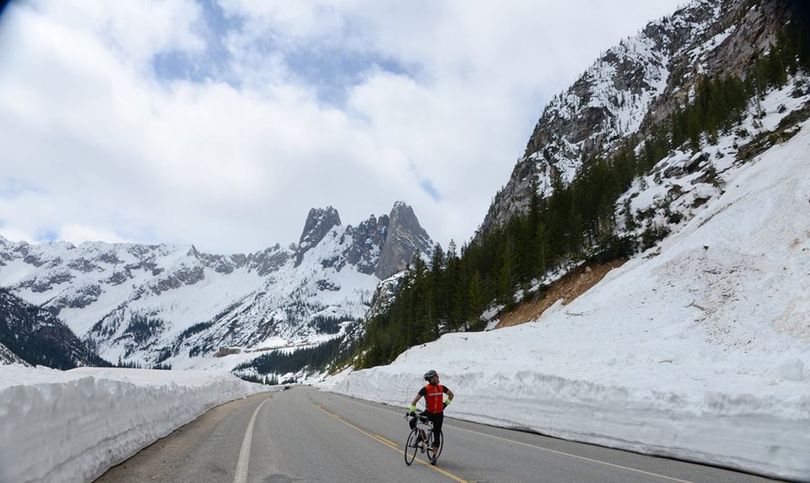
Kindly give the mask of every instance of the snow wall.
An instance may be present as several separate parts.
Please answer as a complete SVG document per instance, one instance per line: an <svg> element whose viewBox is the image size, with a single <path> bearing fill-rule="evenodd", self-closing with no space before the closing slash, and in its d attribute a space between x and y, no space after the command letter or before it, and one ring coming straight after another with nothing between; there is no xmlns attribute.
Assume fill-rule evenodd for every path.
<svg viewBox="0 0 810 483"><path fill-rule="evenodd" d="M229 374L195 371L165 371L130 369L83 368L66 371L13 365L0 367L0 482L47 481L90 481L111 467L217 405L267 390L267 386L247 383Z"/></svg>

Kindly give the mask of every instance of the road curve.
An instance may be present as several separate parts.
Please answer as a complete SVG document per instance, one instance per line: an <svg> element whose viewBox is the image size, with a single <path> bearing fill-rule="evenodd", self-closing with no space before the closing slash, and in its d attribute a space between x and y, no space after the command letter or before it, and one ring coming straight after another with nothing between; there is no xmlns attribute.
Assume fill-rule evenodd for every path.
<svg viewBox="0 0 810 483"><path fill-rule="evenodd" d="M449 417L445 420L445 447L437 466L430 466L422 454L412 466L405 466L401 448L408 432L403 410L302 387L280 392L262 394L219 406L102 475L98 482L151 481L241 482L343 481L428 482L436 481L627 482L752 482L769 480L738 472L567 441L456 420Z"/></svg>

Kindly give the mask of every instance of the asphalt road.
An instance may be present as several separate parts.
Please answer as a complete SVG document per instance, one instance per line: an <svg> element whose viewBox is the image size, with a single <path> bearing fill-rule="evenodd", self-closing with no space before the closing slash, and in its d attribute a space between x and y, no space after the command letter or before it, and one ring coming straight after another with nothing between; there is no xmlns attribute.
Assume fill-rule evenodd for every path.
<svg viewBox="0 0 810 483"><path fill-rule="evenodd" d="M471 481L524 482L749 482L770 480L727 470L556 439L534 434L491 427L452 419L452 405L444 424L445 446L437 465L432 467L422 454L412 466L406 466L401 450L409 431L403 410L301 387L276 393L263 394L217 407L110 470L97 480L101 482L147 481L242 482L344 481L393 482Z"/></svg>

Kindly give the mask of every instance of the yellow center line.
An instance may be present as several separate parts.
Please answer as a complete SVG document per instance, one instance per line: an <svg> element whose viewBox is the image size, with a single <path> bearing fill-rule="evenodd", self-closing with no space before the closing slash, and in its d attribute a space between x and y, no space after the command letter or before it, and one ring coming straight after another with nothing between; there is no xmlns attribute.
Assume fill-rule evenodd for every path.
<svg viewBox="0 0 810 483"><path fill-rule="evenodd" d="M347 421L340 416L324 408L319 404L312 404L315 406L321 411L340 422L350 427L376 441L404 455L403 449L399 448L398 444L381 436L370 433ZM467 483L467 481L447 471L416 458L415 461L459 483Z"/></svg>
<svg viewBox="0 0 810 483"><path fill-rule="evenodd" d="M380 435L375 435L377 438L398 449L398 443L395 442Z"/></svg>
<svg viewBox="0 0 810 483"><path fill-rule="evenodd" d="M460 427L447 422L444 425L454 429L476 434L519 445L562 456L566 456L576 459L632 472L681 483L693 483L691 481L656 473L599 460L586 457L566 452L543 447L532 444L506 438L495 435ZM361 405L374 408L385 411L394 412L392 409L384 408L355 399L343 396L344 398Z"/></svg>
<svg viewBox="0 0 810 483"><path fill-rule="evenodd" d="M374 433L373 437L380 442L394 449L399 449L395 443L392 444L392 442L381 436Z"/></svg>

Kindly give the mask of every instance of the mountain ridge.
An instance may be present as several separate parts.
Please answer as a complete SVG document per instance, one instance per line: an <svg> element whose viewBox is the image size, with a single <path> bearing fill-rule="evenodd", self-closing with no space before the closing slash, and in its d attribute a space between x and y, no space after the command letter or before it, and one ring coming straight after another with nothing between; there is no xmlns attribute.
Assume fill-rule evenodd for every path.
<svg viewBox="0 0 810 483"><path fill-rule="evenodd" d="M0 239L0 284L24 299L65 320L75 332L93 343L109 360L147 364L168 362L181 367L194 357L210 357L224 346L257 347L321 342L345 334L343 329L335 331L324 320L338 319L341 324L358 324L370 303L380 275L405 266L416 253L426 258L433 244L406 203L397 202L388 215L366 219L356 227L341 224L339 214L333 207L310 210L298 245L283 247L278 243L263 250L247 254L220 255L201 252L193 245L139 244L86 242L77 246L65 241L34 245ZM413 218L400 222L399 212L407 207ZM381 253L392 251L391 259L381 263Z"/></svg>

